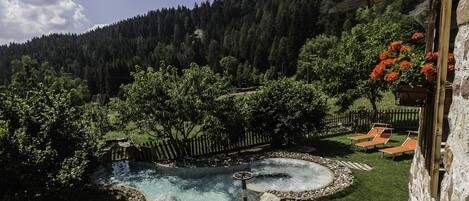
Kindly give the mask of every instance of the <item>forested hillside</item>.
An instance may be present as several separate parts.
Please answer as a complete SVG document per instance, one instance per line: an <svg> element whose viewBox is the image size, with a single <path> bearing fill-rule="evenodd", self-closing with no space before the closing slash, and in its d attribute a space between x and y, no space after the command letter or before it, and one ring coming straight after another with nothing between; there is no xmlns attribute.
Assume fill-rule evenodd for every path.
<svg viewBox="0 0 469 201"><path fill-rule="evenodd" d="M327 14L328 8L335 5L330 1L310 0L287 1L283 0L215 0L212 4L208 3L197 5L192 9L182 7L152 11L145 15L128 19L112 25L83 34L55 34L34 39L24 44L11 44L7 46L0 46L0 80L7 84L11 69L11 61L25 54L42 61L48 61L53 66L62 67L65 72L71 73L88 81L91 92L116 94L120 85L130 81L130 74L135 65L148 66L159 66L160 60L180 68L194 62L203 65L209 65L216 72L232 75L234 85L241 87L256 85L260 76L266 72L268 77L275 78L278 74L293 75L296 71L298 52L307 38L325 32L336 35L342 31L343 25L352 26L354 13Z"/></svg>

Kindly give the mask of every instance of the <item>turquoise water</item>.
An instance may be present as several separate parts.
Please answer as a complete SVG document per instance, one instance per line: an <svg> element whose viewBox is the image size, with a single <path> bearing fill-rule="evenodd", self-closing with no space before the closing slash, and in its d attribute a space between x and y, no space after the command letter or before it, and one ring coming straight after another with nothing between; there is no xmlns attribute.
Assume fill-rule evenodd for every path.
<svg viewBox="0 0 469 201"><path fill-rule="evenodd" d="M97 174L97 180L102 183L111 184L109 183L128 185L139 189L146 194L149 199L153 201L235 201L240 200L242 192L241 188L241 182L232 179L233 173L243 170L248 170L259 176L248 181L248 185L255 185L260 188L267 190L292 191L303 191L321 188L332 182L333 176L332 172L328 169L315 163L300 160L290 159L270 158L257 161L249 165L224 168L155 168L148 164L123 162L117 162L113 164L112 168L100 170ZM272 177L268 175L285 175L278 177Z"/></svg>

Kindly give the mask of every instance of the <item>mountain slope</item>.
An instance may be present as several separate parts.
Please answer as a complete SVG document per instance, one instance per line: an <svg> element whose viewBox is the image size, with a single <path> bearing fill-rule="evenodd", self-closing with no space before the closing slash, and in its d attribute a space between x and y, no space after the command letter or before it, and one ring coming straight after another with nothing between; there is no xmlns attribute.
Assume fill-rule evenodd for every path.
<svg viewBox="0 0 469 201"><path fill-rule="evenodd" d="M4 83L8 82L10 71L10 61L26 54L41 61L48 61L53 66L61 67L65 71L87 80L92 92L116 94L120 85L129 82L131 72L135 65L148 66L158 66L160 61L164 61L181 69L187 67L192 61L202 65L209 64L217 73L225 72L233 77L234 84L240 86L255 85L259 74L268 71L270 76L274 77L278 74L293 75L296 70L296 62L299 50L307 38L314 36L327 30L328 21L318 20L321 15L321 0L298 0L294 1L276 0L215 0L212 4L208 3L197 5L192 9L182 7L152 11L145 15L132 18L83 34L55 34L34 39L24 44L11 44L7 46L0 46L0 80ZM342 22L334 24L336 28L333 34L338 34L342 29ZM230 55L230 62L220 65L220 59ZM333 19L343 21L344 14L335 14Z"/></svg>

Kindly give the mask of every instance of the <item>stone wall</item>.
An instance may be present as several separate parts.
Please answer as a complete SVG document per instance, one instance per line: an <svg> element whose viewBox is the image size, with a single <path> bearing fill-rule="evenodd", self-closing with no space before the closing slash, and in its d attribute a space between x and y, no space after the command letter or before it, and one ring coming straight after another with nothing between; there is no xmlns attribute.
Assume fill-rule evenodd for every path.
<svg viewBox="0 0 469 201"><path fill-rule="evenodd" d="M455 48L454 53L456 61L456 67L455 78L453 84L453 96L452 103L448 118L449 118L450 129L443 160L447 171L443 178L440 197L440 201L469 201L469 0L460 0L457 11L457 21L459 28L455 43ZM409 187L409 201L436 201L430 197L430 176L424 165L425 162L419 148L417 148L411 168Z"/></svg>
<svg viewBox="0 0 469 201"><path fill-rule="evenodd" d="M457 11L457 20L459 28L455 43L455 48L454 52L456 61L456 66L455 79L453 83L453 102L449 114L450 132L445 149L445 155L443 159L445 167L447 171L443 178L441 189L441 201L465 201L469 200L469 0L460 0Z"/></svg>
<svg viewBox="0 0 469 201"><path fill-rule="evenodd" d="M431 198L430 187L430 177L429 173L425 167L425 159L420 151L420 147L417 147L414 156L410 172L409 185L409 201L434 201L436 200Z"/></svg>

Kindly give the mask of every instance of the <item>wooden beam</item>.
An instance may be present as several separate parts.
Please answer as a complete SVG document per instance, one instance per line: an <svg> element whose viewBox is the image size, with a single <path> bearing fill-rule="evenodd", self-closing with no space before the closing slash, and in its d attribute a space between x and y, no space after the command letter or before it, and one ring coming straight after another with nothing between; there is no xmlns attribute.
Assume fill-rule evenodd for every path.
<svg viewBox="0 0 469 201"><path fill-rule="evenodd" d="M430 0L429 3L429 14L427 18L426 44L426 52L432 52L434 47L435 30L435 26L436 8L436 1L434 0Z"/></svg>
<svg viewBox="0 0 469 201"><path fill-rule="evenodd" d="M432 157L433 163L432 161L431 180L431 193L433 198L439 198L439 180L440 154L443 125L446 86L448 59L449 45L451 22L452 0L441 0L440 22L439 37L438 56L437 67L438 71L436 83L435 100L435 104L434 117L433 124L434 128Z"/></svg>

